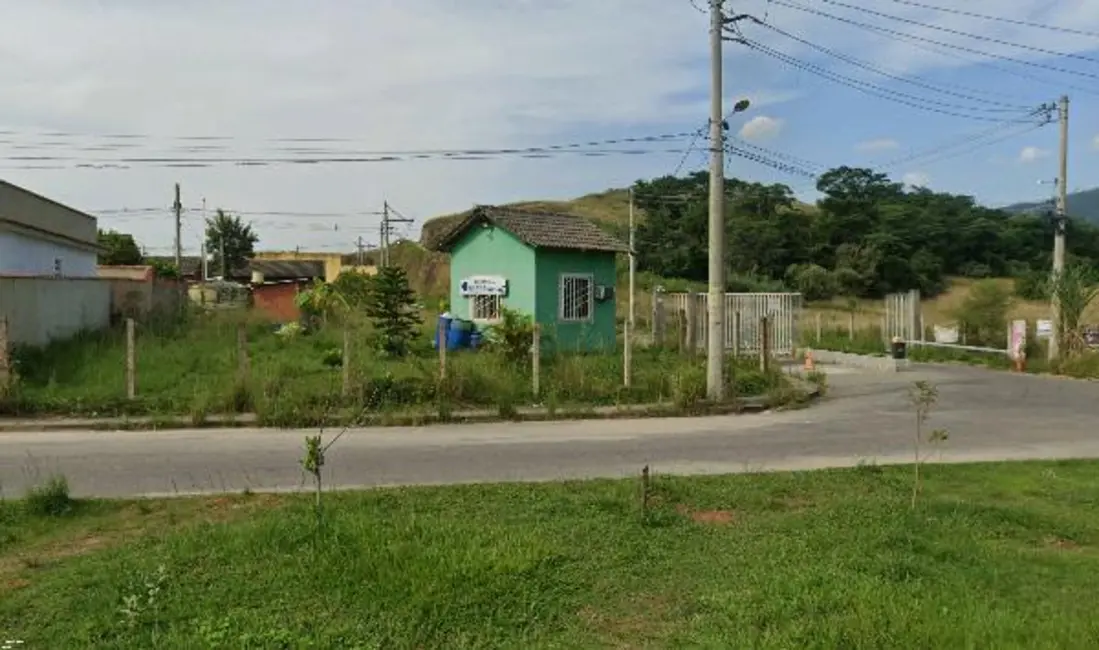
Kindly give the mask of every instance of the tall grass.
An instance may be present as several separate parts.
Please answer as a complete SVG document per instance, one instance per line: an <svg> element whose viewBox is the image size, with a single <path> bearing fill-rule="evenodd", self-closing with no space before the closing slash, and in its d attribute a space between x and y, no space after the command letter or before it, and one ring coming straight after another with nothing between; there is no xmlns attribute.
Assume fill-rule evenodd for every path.
<svg viewBox="0 0 1099 650"><path fill-rule="evenodd" d="M191 415L197 422L212 414L255 412L267 423L302 426L325 420L334 410L386 410L486 408L506 410L535 403L564 406L673 402L686 405L701 400L705 392L705 371L702 359L669 351L638 349L634 353L632 386L624 388L621 354L553 354L541 359L539 397L534 398L530 361L516 363L485 350L448 352L446 378L440 380L438 352L433 351L427 324L411 355L397 360L375 352L369 326L355 321L324 326L312 333L287 337L276 334L275 324L244 312L195 315L175 326L137 327L137 398L129 401L125 395L125 338L120 330L88 334L38 350L21 350L16 354L20 380L10 399L0 403L0 415ZM729 377L740 396L767 394L783 380L777 372L762 374L752 363L729 363ZM242 326L247 333L248 373L242 376L238 366L237 333ZM344 394L342 354L344 330L350 331L349 383Z"/></svg>

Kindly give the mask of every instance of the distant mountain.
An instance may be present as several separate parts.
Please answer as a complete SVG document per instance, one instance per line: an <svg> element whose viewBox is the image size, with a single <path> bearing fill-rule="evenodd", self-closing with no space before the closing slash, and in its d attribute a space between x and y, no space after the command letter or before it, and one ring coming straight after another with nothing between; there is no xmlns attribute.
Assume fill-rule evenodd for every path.
<svg viewBox="0 0 1099 650"><path fill-rule="evenodd" d="M1067 209L1069 216L1099 225L1099 188L1092 189L1069 194ZM1013 213L1027 213L1044 211L1051 207L1049 200L1041 202L1020 203L1007 206L1001 209Z"/></svg>

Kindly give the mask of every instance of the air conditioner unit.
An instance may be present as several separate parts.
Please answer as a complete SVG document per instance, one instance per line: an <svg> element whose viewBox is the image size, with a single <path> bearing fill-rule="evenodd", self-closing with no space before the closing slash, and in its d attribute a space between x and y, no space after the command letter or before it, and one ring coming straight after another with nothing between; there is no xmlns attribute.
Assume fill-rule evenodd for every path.
<svg viewBox="0 0 1099 650"><path fill-rule="evenodd" d="M600 301L605 301L611 299L614 294L614 289L612 286L602 285L596 285L594 293L595 300Z"/></svg>

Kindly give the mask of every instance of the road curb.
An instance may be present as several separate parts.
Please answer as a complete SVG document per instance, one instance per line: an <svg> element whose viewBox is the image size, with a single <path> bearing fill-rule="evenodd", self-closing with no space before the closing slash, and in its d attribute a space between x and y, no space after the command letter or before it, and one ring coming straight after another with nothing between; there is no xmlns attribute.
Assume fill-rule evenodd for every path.
<svg viewBox="0 0 1099 650"><path fill-rule="evenodd" d="M788 408L806 404L820 397L820 387L799 377L788 376L796 385L794 399L776 405L773 398L767 396L744 398L731 403L715 404L702 403L689 407L682 407L667 403L595 407L584 409L572 408L552 409L544 407L524 407L509 416L490 410L456 412L445 417L435 413L409 414L380 413L355 423L354 427L371 428L423 426L435 424L478 424L502 422L531 422L565 420L592 420L673 417L693 417L758 413L779 408ZM44 420L40 419L0 421L0 434L19 432L108 431L156 431L216 428L251 428L284 429L315 428L323 425L280 427L259 425L256 414L241 414L233 416L209 416L199 423L185 417L88 418ZM346 422L334 418L326 427L346 426Z"/></svg>

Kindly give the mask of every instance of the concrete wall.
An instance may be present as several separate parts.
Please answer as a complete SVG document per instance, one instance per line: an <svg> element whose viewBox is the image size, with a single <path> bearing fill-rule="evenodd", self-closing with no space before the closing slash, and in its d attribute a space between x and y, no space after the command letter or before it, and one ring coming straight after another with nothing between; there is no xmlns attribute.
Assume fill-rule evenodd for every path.
<svg viewBox="0 0 1099 650"><path fill-rule="evenodd" d="M170 314L178 311L186 295L186 282L169 279L155 279L147 281L114 278L102 280L109 285L110 295L110 313L117 316L142 318L154 313Z"/></svg>
<svg viewBox="0 0 1099 650"><path fill-rule="evenodd" d="M63 243L59 240L50 241L30 235L25 232L19 233L8 230L0 222L0 275L41 276L54 276L56 272L55 262L60 261L60 275L67 277L90 278L97 276L97 256L93 250Z"/></svg>
<svg viewBox="0 0 1099 650"><path fill-rule="evenodd" d="M83 330L95 330L107 327L110 321L111 289L109 282L93 278L83 279L0 277L0 318L7 318L9 325L9 334L12 344L43 345L52 340L70 337Z"/></svg>
<svg viewBox="0 0 1099 650"><path fill-rule="evenodd" d="M460 281L470 276L479 275L502 276L508 281L507 295L502 300L502 306L530 315L535 314L536 296L535 252L505 230L490 226L472 228L451 252L450 312L459 318L470 319L471 298L462 296L460 290Z"/></svg>

